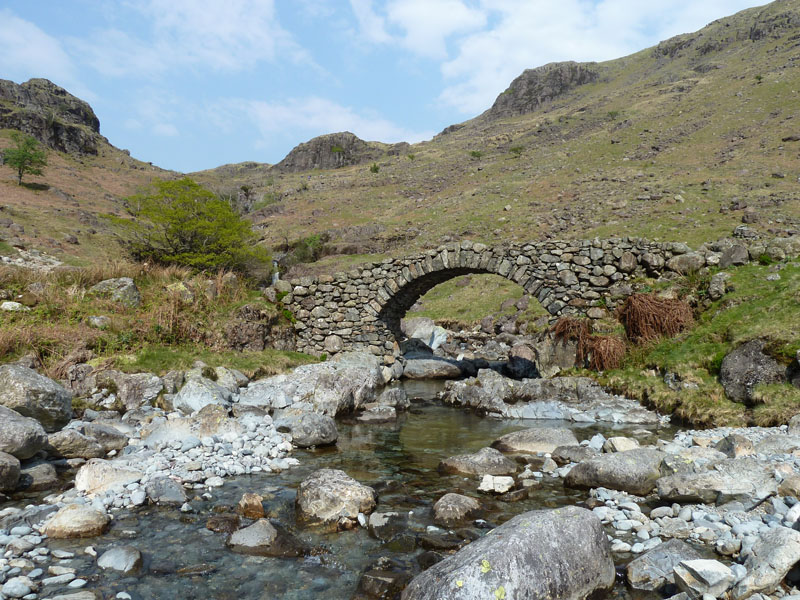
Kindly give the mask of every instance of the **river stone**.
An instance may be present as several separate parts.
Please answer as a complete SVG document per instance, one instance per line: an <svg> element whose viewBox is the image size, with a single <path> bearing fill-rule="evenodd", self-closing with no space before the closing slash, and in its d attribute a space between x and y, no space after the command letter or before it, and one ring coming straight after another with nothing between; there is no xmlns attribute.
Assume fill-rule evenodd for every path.
<svg viewBox="0 0 800 600"><path fill-rule="evenodd" d="M22 598L32 593L35 586L28 577L21 576L17 577L13 577L4 583L0 589L4 598L15 599Z"/></svg>
<svg viewBox="0 0 800 600"><path fill-rule="evenodd" d="M661 544L630 562L627 568L627 576L629 585L635 590L654 591L659 591L667 585L674 583L673 570L681 561L701 558L701 554L693 547L679 539L671 539Z"/></svg>
<svg viewBox="0 0 800 600"><path fill-rule="evenodd" d="M753 393L756 386L763 383L779 383L786 380L786 367L767 355L763 351L766 344L765 340L752 340L741 345L724 357L720 367L719 380L725 391L727 397L733 401L751 406L756 402Z"/></svg>
<svg viewBox="0 0 800 600"><path fill-rule="evenodd" d="M122 487L138 481L142 478L142 472L138 470L102 459L91 459L80 468L75 478L75 488L79 491L84 491L90 493L97 493L104 492L115 487Z"/></svg>
<svg viewBox="0 0 800 600"><path fill-rule="evenodd" d="M97 566L104 570L110 569L127 575L137 572L142 566L142 556L139 550L133 546L126 545L122 546L114 546L107 550L97 559Z"/></svg>
<svg viewBox="0 0 800 600"><path fill-rule="evenodd" d="M369 516L368 525L369 533L375 538L384 541L390 540L400 533L405 532L408 528L408 514L399 512L374 512Z"/></svg>
<svg viewBox="0 0 800 600"><path fill-rule="evenodd" d="M438 472L447 474L458 473L470 475L507 475L515 473L517 469L516 463L503 455L499 450L486 447L473 454L458 455L444 459L438 464Z"/></svg>
<svg viewBox="0 0 800 600"><path fill-rule="evenodd" d="M737 458L743 456L748 456L754 454L755 450L752 441L740 434L730 434L718 442L713 448L721 452L730 458Z"/></svg>
<svg viewBox="0 0 800 600"><path fill-rule="evenodd" d="M244 493L237 505L236 510L239 514L246 518L253 519L260 519L264 517L265 513L263 505L263 497L259 494L247 492L248 493Z"/></svg>
<svg viewBox="0 0 800 600"><path fill-rule="evenodd" d="M751 458L744 458L721 460L714 464L714 469L692 473L680 473L663 477L657 481L657 492L661 500L668 502L689 503L724 504L735 501L743 503L748 510L759 504L765 499L777 493L777 483L768 465Z"/></svg>
<svg viewBox="0 0 800 600"><path fill-rule="evenodd" d="M12 491L17 487L20 477L20 461L15 457L4 452L0 452L0 492L8 492Z"/></svg>
<svg viewBox="0 0 800 600"><path fill-rule="evenodd" d="M287 431L291 433L293 443L300 448L306 448L314 446L323 446L335 444L338 438L338 433L334 419L330 416L313 413L305 413L298 415L292 415L276 420L275 425L278 431Z"/></svg>
<svg viewBox="0 0 800 600"><path fill-rule="evenodd" d="M145 490L148 497L151 503L164 506L181 506L188 500L185 490L181 484L168 477L162 476L153 479L147 483Z"/></svg>
<svg viewBox="0 0 800 600"><path fill-rule="evenodd" d="M310 475L300 484L297 494L296 503L299 517L309 522L331 523L343 519L353 520L357 518L359 513L369 514L376 506L376 494L373 489L360 483L341 470L331 469L320 469Z"/></svg>
<svg viewBox="0 0 800 600"><path fill-rule="evenodd" d="M791 568L800 561L800 532L795 530L781 527L776 527L761 534L753 546L744 563L747 573L745 577L736 584L732 594L735 600L742 600L755 593L770 594L776 590Z"/></svg>
<svg viewBox="0 0 800 600"><path fill-rule="evenodd" d="M492 447L503 452L522 453L549 453L555 450L558 446L577 445L578 441L572 430L564 428L538 427L513 432L502 436L492 443Z"/></svg>
<svg viewBox="0 0 800 600"><path fill-rule="evenodd" d="M88 294L104 297L109 297L112 301L117 302L129 307L134 308L141 306L142 302L141 295L132 278L124 277L104 280L88 289Z"/></svg>
<svg viewBox="0 0 800 600"><path fill-rule="evenodd" d="M621 452L635 449L640 447L639 443L636 439L620 436L615 436L607 439L603 445L603 451L607 453Z"/></svg>
<svg viewBox="0 0 800 600"><path fill-rule="evenodd" d="M679 589L688 595L690 599L698 600L708 595L719 599L731 586L735 580L735 575L729 567L716 560L703 559L681 561L673 570L675 582Z"/></svg>
<svg viewBox="0 0 800 600"><path fill-rule="evenodd" d="M10 454L21 460L29 459L45 446L47 439L47 435L39 422L32 418L23 416L14 410L0 405L0 451Z"/></svg>
<svg viewBox="0 0 800 600"><path fill-rule="evenodd" d="M93 439L102 446L103 450L107 453L115 450L120 452L128 443L129 437L111 425L100 423L87 423L80 428L83 434Z"/></svg>
<svg viewBox="0 0 800 600"><path fill-rule="evenodd" d="M455 379L460 378L463 374L461 367L454 361L441 358L413 358L406 361L403 373L403 377L410 379Z"/></svg>
<svg viewBox="0 0 800 600"><path fill-rule="evenodd" d="M654 489L660 476L660 465L664 457L664 452L651 448L641 448L622 452L600 455L580 463L571 469L564 480L564 486L573 488L586 489L602 487L626 492L642 496L646 495Z"/></svg>
<svg viewBox="0 0 800 600"><path fill-rule="evenodd" d="M173 398L173 405L174 409L184 414L189 415L196 413L206 406L211 405L227 406L231 398L231 392L209 379L202 377L188 379L182 388Z"/></svg>
<svg viewBox="0 0 800 600"><path fill-rule="evenodd" d="M497 476L486 474L485 476L484 474L477 491L492 493L502 494L512 489L515 484L513 477L507 476Z"/></svg>
<svg viewBox="0 0 800 600"><path fill-rule="evenodd" d="M439 526L448 528L453 527L476 515L481 509L480 503L475 499L460 494L452 493L448 493L437 500L433 507L434 519L434 523Z"/></svg>
<svg viewBox="0 0 800 600"><path fill-rule="evenodd" d="M364 406L364 410L357 418L358 421L364 423L389 423L397 420L397 412L394 406L382 405L374 403L370 403L365 405Z"/></svg>
<svg viewBox="0 0 800 600"><path fill-rule="evenodd" d="M77 504L70 504L59 510L46 524L42 532L52 538L80 538L93 537L104 533L108 526L110 519L106 514L88 506Z"/></svg>
<svg viewBox="0 0 800 600"><path fill-rule="evenodd" d="M27 466L21 469L19 483L19 487L24 490L30 492L47 490L55 488L59 483L59 481L55 467L49 463L40 463Z"/></svg>
<svg viewBox="0 0 800 600"><path fill-rule="evenodd" d="M599 454L599 450L590 446L570 445L565 446L560 446L554 449L551 455L552 460L559 466L563 466L572 463L578 463L590 459Z"/></svg>
<svg viewBox="0 0 800 600"><path fill-rule="evenodd" d="M615 579L615 570L608 542L599 519L588 510L570 506L557 509L526 512L513 518L490 533L436 564L413 579L400 597L404 600L433 600L547 598L563 600L582 600L595 593L611 589Z"/></svg>
<svg viewBox="0 0 800 600"><path fill-rule="evenodd" d="M678 473L695 473L705 471L715 463L727 459L726 455L716 449L697 446L682 449L675 454L668 454L661 463L662 474L667 475Z"/></svg>
<svg viewBox="0 0 800 600"><path fill-rule="evenodd" d="M39 374L34 370L18 365L9 364L0 366L0 404L15 411L24 416L33 418L39 422L47 432L57 431L67 424L72 416L72 394L65 388L56 382Z"/></svg>
<svg viewBox="0 0 800 600"><path fill-rule="evenodd" d="M401 387L392 387L384 389L376 401L376 404L391 406L398 410L403 410L408 408L411 404L406 391Z"/></svg>
<svg viewBox="0 0 800 600"><path fill-rule="evenodd" d="M95 440L84 435L75 429L69 428L49 435L47 449L49 454L56 457L65 458L103 458L106 454L104 448Z"/></svg>
<svg viewBox="0 0 800 600"><path fill-rule="evenodd" d="M302 556L307 551L300 541L277 522L271 522L266 519L260 519L251 525L234 532L230 535L226 543L234 552L245 554L261 556L288 557Z"/></svg>

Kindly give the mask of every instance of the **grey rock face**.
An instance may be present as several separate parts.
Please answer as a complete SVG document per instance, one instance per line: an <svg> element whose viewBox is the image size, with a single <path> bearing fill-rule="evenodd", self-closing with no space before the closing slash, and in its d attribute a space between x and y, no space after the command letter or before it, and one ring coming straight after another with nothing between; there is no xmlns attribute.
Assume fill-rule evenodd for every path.
<svg viewBox="0 0 800 600"><path fill-rule="evenodd" d="M57 473L54 466L48 463L41 463L33 465L29 465L22 468L20 473L19 488L28 491L38 491L54 489L59 483Z"/></svg>
<svg viewBox="0 0 800 600"><path fill-rule="evenodd" d="M672 258L666 263L667 268L682 275L686 275L692 272L695 272L705 266L705 258L703 254L696 252L690 252L688 253L679 255Z"/></svg>
<svg viewBox="0 0 800 600"><path fill-rule="evenodd" d="M0 492L9 492L14 490L17 486L20 476L20 463L17 458L0 450Z"/></svg>
<svg viewBox="0 0 800 600"><path fill-rule="evenodd" d="M567 446L560 446L554 449L550 457L555 461L558 466L563 466L570 463L578 463L589 459L599 454L599 450L588 446L572 445Z"/></svg>
<svg viewBox="0 0 800 600"><path fill-rule="evenodd" d="M30 458L43 448L47 441L47 435L39 422L32 418L22 416L14 410L0 405L0 452L5 452L12 455L21 460Z"/></svg>
<svg viewBox="0 0 800 600"><path fill-rule="evenodd" d="M147 496L152 503L164 506L182 506L187 500L187 495L182 485L168 477L158 477L147 483L146 490Z"/></svg>
<svg viewBox="0 0 800 600"><path fill-rule="evenodd" d="M578 445L578 441L572 430L565 428L537 427L513 432L500 437L492 443L492 447L504 452L521 453L550 453L560 446Z"/></svg>
<svg viewBox="0 0 800 600"><path fill-rule="evenodd" d="M665 454L658 450L650 448L640 448L631 450L609 454L604 454L580 463L570 470L564 481L564 486L585 489L601 487L628 492L637 495L647 495L656 487L656 483L661 475L660 466Z"/></svg>
<svg viewBox="0 0 800 600"><path fill-rule="evenodd" d="M492 448L482 448L478 452L450 457L441 461L438 467L439 472L446 473L459 473L471 475L507 475L515 473L517 469L516 463L503 455L500 451Z"/></svg>
<svg viewBox="0 0 800 600"><path fill-rule="evenodd" d="M561 600L582 600L594 593L609 589L614 583L614 566L607 540L598 518L589 511L574 506L551 510L533 511L521 514L415 577L401 595L403 600L453 600L467 598L557 598Z"/></svg>
<svg viewBox="0 0 800 600"><path fill-rule="evenodd" d="M735 244L722 251L719 266L722 268L727 268L734 265L743 265L749 263L749 253L747 247L740 244Z"/></svg>
<svg viewBox="0 0 800 600"><path fill-rule="evenodd" d="M448 493L441 497L433 506L434 518L434 523L442 527L450 528L462 523L467 519L472 517L481 510L481 506L479 502L473 498L459 494L453 493Z"/></svg>
<svg viewBox="0 0 800 600"><path fill-rule="evenodd" d="M35 419L49 432L57 431L69 422L72 415L72 394L61 385L31 369L17 365L2 365L0 369L0 404L25 416Z"/></svg>
<svg viewBox="0 0 800 600"><path fill-rule="evenodd" d="M288 173L316 169L333 169L362 163L377 159L383 154L381 150L360 139L350 132L341 132L319 136L297 146L281 161L273 167L280 172Z"/></svg>
<svg viewBox="0 0 800 600"><path fill-rule="evenodd" d="M299 517L310 522L332 523L344 519L351 520L356 519L359 513L367 514L373 510L376 504L376 495L373 489L360 483L341 470L329 469L321 469L313 473L300 484L297 494L296 503Z"/></svg>
<svg viewBox="0 0 800 600"><path fill-rule="evenodd" d="M668 584L674 583L673 570L682 561L702 558L700 553L690 545L678 539L671 539L635 559L628 564L627 571L628 582L633 589L648 591L656 591Z"/></svg>
<svg viewBox="0 0 800 600"><path fill-rule="evenodd" d="M778 527L767 531L758 538L744 564L748 574L734 587L733 596L736 600L742 600L756 593L770 594L775 591L791 568L800 561L800 532L788 528Z"/></svg>
<svg viewBox="0 0 800 600"><path fill-rule="evenodd" d="M104 570L110 569L125 574L132 574L138 571L142 565L142 556L139 550L132 546L126 545L124 546L115 546L105 551L98 559L97 563L100 568Z"/></svg>
<svg viewBox="0 0 800 600"><path fill-rule="evenodd" d="M290 416L277 420L275 424L279 431L288 430L292 436L292 442L299 447L303 448L335 444L338 438L338 433L334 419L328 416L314 413L306 413L296 416Z"/></svg>
<svg viewBox="0 0 800 600"><path fill-rule="evenodd" d="M385 388L376 401L377 404L383 405L392 406L397 410L406 410L411 404L407 394L404 388L396 387Z"/></svg>
<svg viewBox="0 0 800 600"><path fill-rule="evenodd" d="M720 369L720 382L725 390L726 396L733 401L751 405L755 402L753 395L754 388L760 383L777 383L785 381L787 368L762 352L766 343L762 340L753 340L740 346L730 353L723 359Z"/></svg>
<svg viewBox="0 0 800 600"><path fill-rule="evenodd" d="M97 388L101 388L113 385L116 397L122 402L126 410L135 410L155 400L164 388L162 381L158 376L150 373L142 373L128 374L113 370L105 370L95 375Z"/></svg>
<svg viewBox="0 0 800 600"><path fill-rule="evenodd" d="M138 481L142 478L142 473L135 469L102 459L91 459L80 468L75 478L75 486L78 490L93 493L103 492L117 486L122 487Z"/></svg>
<svg viewBox="0 0 800 600"><path fill-rule="evenodd" d="M101 423L87 423L80 428L83 434L95 440L103 449L107 453L113 450L120 451L127 445L129 439L128 436L112 426Z"/></svg>
<svg viewBox="0 0 800 600"><path fill-rule="evenodd" d="M459 378L463 375L463 371L456 361L440 358L412 358L406 361L403 372L403 377L410 379L454 379Z"/></svg>
<svg viewBox="0 0 800 600"><path fill-rule="evenodd" d="M138 308L142 303L141 295L137 287L132 279L127 277L104 280L93 286L88 290L89 294L105 297L109 297L111 300L132 308Z"/></svg>

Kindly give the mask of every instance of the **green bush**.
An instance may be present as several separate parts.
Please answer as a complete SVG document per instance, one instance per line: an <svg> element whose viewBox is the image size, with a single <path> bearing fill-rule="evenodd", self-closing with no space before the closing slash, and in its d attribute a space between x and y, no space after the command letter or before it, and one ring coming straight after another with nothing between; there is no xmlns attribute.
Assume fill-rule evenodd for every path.
<svg viewBox="0 0 800 600"><path fill-rule="evenodd" d="M373 163L369 168L370 172L374 174L378 173L380 169L379 165L377 163Z"/></svg>
<svg viewBox="0 0 800 600"><path fill-rule="evenodd" d="M474 150L469 152L470 157L477 160L478 159L482 158L483 154L483 152L476 150Z"/></svg>
<svg viewBox="0 0 800 600"><path fill-rule="evenodd" d="M42 167L47 166L46 155L46 151L40 148L38 141L34 137L22 133L18 131L13 131L10 136L14 146L6 149L3 153L3 163L17 171L18 185L22 185L22 179L25 174L42 175Z"/></svg>

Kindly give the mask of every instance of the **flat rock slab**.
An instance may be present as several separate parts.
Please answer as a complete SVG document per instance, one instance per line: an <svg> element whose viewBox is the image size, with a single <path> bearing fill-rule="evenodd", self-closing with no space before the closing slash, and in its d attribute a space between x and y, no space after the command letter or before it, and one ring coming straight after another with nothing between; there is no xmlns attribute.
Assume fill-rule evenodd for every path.
<svg viewBox="0 0 800 600"><path fill-rule="evenodd" d="M519 453L550 453L560 446L576 445L579 443L573 431L566 428L539 427L522 430L503 435L492 443L492 447L504 452Z"/></svg>
<svg viewBox="0 0 800 600"><path fill-rule="evenodd" d="M628 584L635 590L654 591L660 590L666 585L674 583L673 570L682 561L702 558L700 552L688 544L678 539L671 539L640 556L629 563L627 569Z"/></svg>
<svg viewBox="0 0 800 600"><path fill-rule="evenodd" d="M453 456L441 461L438 466L439 473L458 473L470 475L508 475L517 472L517 464L497 450L492 448L482 448L477 453Z"/></svg>
<svg viewBox="0 0 800 600"><path fill-rule="evenodd" d="M131 574L137 572L142 567L142 556L139 550L132 546L126 545L124 546L114 546L104 552L98 559L97 563L100 568L105 570L110 569L125 574Z"/></svg>
<svg viewBox="0 0 800 600"><path fill-rule="evenodd" d="M660 466L665 454L657 449L649 448L640 448L621 452L600 455L580 463L571 469L565 478L564 485L571 488L588 489L602 487L623 491L642 496L646 495L654 489L661 474Z"/></svg>
<svg viewBox="0 0 800 600"><path fill-rule="evenodd" d="M77 490L92 493L104 492L115 487L122 487L140 480L143 475L141 471L103 459L91 459L80 468L75 478L75 486Z"/></svg>
<svg viewBox="0 0 800 600"><path fill-rule="evenodd" d="M607 539L599 519L589 511L574 506L561 509L533 511L521 514L415 577L402 593L402 600L436 600L546 598L565 600L582 600L594 593L612 588L615 578L614 566Z"/></svg>

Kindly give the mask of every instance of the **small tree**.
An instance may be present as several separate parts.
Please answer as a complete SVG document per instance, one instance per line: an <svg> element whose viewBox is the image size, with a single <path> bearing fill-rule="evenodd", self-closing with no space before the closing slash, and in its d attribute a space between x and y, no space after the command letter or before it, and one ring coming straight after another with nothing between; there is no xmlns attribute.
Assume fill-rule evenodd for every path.
<svg viewBox="0 0 800 600"><path fill-rule="evenodd" d="M18 185L21 185L24 174L42 175L42 167L46 166L46 151L40 148L37 140L33 137L14 130L10 136L14 146L3 151L3 162L17 171Z"/></svg>
<svg viewBox="0 0 800 600"><path fill-rule="evenodd" d="M250 223L236 212L228 202L202 187L188 177L180 180L155 182L149 191L126 198L126 208L131 218L109 217L117 227L124 244L134 259L159 263L183 265L205 270L231 269L267 277L271 262L269 253L264 247L256 245L257 240Z"/></svg>

